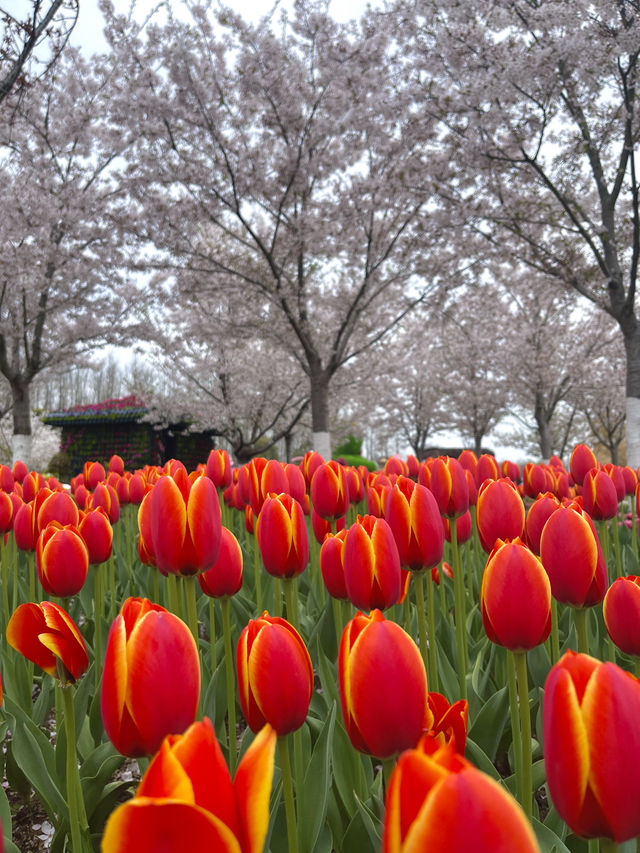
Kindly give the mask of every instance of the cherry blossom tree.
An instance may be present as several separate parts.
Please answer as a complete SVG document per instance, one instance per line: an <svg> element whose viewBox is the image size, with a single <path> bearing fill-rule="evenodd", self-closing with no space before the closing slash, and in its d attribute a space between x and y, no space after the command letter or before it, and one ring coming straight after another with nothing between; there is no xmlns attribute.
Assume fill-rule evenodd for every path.
<svg viewBox="0 0 640 853"><path fill-rule="evenodd" d="M383 339L404 316L439 287L463 280L464 272L455 275L459 260L449 236L456 223L443 215L433 186L449 169L448 151L416 117L418 112L397 47L384 26L334 23L322 2L297 0L292 18L264 19L254 27L227 8L213 16L209 6L189 5L189 23L175 18L133 34L124 19L111 17L112 48L121 54L121 99L113 108L124 122L133 121L139 133L123 175L135 205L127 204L126 215L136 214L130 230L143 252L142 263L165 271L176 305L196 292L219 296L233 289L251 307L261 327L260 340L273 340L274 352L287 351L307 377L315 447L325 456L330 456L330 385L341 367Z"/></svg>
<svg viewBox="0 0 640 853"><path fill-rule="evenodd" d="M22 90L31 79L48 70L58 58L72 31L78 17L78 0L32 0L26 6L23 16L14 14L2 4L0 10L0 100L1 103L13 89Z"/></svg>
<svg viewBox="0 0 640 853"><path fill-rule="evenodd" d="M9 120L0 119L0 235L3 262L0 268L0 372L9 384L13 398L13 455L29 463L31 426L30 392L33 381L43 371L67 363L105 342L123 342L135 326L131 311L137 296L136 288L128 285L121 271L126 261L118 245L118 233L109 211L120 191L108 172L112 163L128 144L122 133L113 133L106 122L105 96L113 69L95 56L90 62L69 47L47 76L32 83Z"/></svg>
<svg viewBox="0 0 640 853"><path fill-rule="evenodd" d="M426 127L431 128L434 115L440 116L442 140L457 141L456 155L451 167L456 177L441 187L442 195L464 216L468 235L481 236L494 251L497 266L509 257L514 265L524 264L559 287L587 299L615 319L626 353L627 451L630 465L640 465L640 325L635 302L640 254L640 188L637 175L640 6L636 0L576 0L570 4L560 0L494 0L458 0L445 4L431 0L419 0L397 6L404 33L405 52L413 56L414 80L423 93Z"/></svg>

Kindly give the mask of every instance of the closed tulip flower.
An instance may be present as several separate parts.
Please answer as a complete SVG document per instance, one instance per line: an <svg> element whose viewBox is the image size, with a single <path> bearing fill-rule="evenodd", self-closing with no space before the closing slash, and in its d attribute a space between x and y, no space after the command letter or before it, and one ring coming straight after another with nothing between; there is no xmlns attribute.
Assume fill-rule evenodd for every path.
<svg viewBox="0 0 640 853"><path fill-rule="evenodd" d="M338 532L344 529L346 520L345 517L330 521L323 519L311 507L311 520L313 533L316 540L321 546L327 535L333 532Z"/></svg>
<svg viewBox="0 0 640 853"><path fill-rule="evenodd" d="M493 455L489 454L483 454L478 458L478 462L476 472L477 483L480 485L487 479L496 480L501 476L499 467L497 461Z"/></svg>
<svg viewBox="0 0 640 853"><path fill-rule="evenodd" d="M58 678L64 683L77 681L86 671L89 665L89 659L85 643L76 625L69 615L55 603L46 601L39 604L29 603L19 605L10 618L6 632L7 643L50 675Z"/></svg>
<svg viewBox="0 0 640 853"><path fill-rule="evenodd" d="M585 444L577 444L574 448L571 454L569 467L572 479L577 484L581 486L587 473L593 468L597 467L598 463L593 451Z"/></svg>
<svg viewBox="0 0 640 853"><path fill-rule="evenodd" d="M455 752L452 744L441 745L426 736L415 748L401 755L392 773L387 791L382 853L470 853L539 853L539 848L530 824L521 808L504 788Z"/></svg>
<svg viewBox="0 0 640 853"><path fill-rule="evenodd" d="M292 578L300 574L307 566L309 559L309 544L306 523L302 508L298 502L288 494L271 494L265 500L257 522L256 534L264 567L270 575L280 578Z"/></svg>
<svg viewBox="0 0 640 853"><path fill-rule="evenodd" d="M538 556L540 552L540 538L545 524L552 513L560 506L560 502L556 496L550 492L538 495L538 496L527 512L525 523L525 536L528 547Z"/></svg>
<svg viewBox="0 0 640 853"><path fill-rule="evenodd" d="M102 841L102 853L149 853L206 850L218 853L262 853L269 823L269 800L273 775L276 738L274 731L267 725L254 740L242 758L232 782L210 720L206 718L194 724L182 735L167 737L142 778L134 797L117 808L108 820Z"/></svg>
<svg viewBox="0 0 640 853"><path fill-rule="evenodd" d="M618 502L622 501L626 495L626 487L625 478L621 467L612 463L608 463L603 466L603 469L613 482L616 492Z"/></svg>
<svg viewBox="0 0 640 853"><path fill-rule="evenodd" d="M464 470L457 460L451 457L443 456L435 460L431 466L429 487L437 501L441 515L448 517L455 517L463 514L469 509L469 496L467 482Z"/></svg>
<svg viewBox="0 0 640 853"><path fill-rule="evenodd" d="M544 756L547 781L552 801L559 814L575 834L588 838L605 837L620 843L640 835L640 732L637 725L640 714L640 682L613 663L603 663L587 655L568 651L551 670L545 682L543 707Z"/></svg>
<svg viewBox="0 0 640 853"><path fill-rule="evenodd" d="M55 521L63 526L70 525L77 527L79 522L79 513L77 504L71 496L65 492L43 492L36 498L37 516L37 529L39 533L45 529L50 522Z"/></svg>
<svg viewBox="0 0 640 853"><path fill-rule="evenodd" d="M89 490L93 491L100 482L104 481L105 477L105 471L104 467L100 462L94 461L87 461L84 465L83 472L85 485Z"/></svg>
<svg viewBox="0 0 640 853"><path fill-rule="evenodd" d="M40 534L36 547L36 561L38 576L43 588L48 594L63 598L75 595L80 591L87 577L89 562L89 553L86 545L77 528L71 525L63 527L57 522L52 522Z"/></svg>
<svg viewBox="0 0 640 853"><path fill-rule="evenodd" d="M300 466L308 489L315 472L325 461L321 454L315 451L308 451L304 456Z"/></svg>
<svg viewBox="0 0 640 853"><path fill-rule="evenodd" d="M102 507L90 511L81 519L78 530L88 548L89 560L90 565L96 565L107 561L112 554L113 529L105 511Z"/></svg>
<svg viewBox="0 0 640 853"><path fill-rule="evenodd" d="M555 486L555 478L549 466L541 464L528 463L524 466L523 473L523 482L524 494L528 497L535 498L540 494L553 490Z"/></svg>
<svg viewBox="0 0 640 853"><path fill-rule="evenodd" d="M509 460L502 461L500 468L501 476L510 479L515 483L519 482L521 478L521 470L519 465Z"/></svg>
<svg viewBox="0 0 640 853"><path fill-rule="evenodd" d="M29 551L35 551L38 535L36 521L36 515L34 509L34 501L23 504L17 512L15 516L13 527L14 538L17 546L20 550Z"/></svg>
<svg viewBox="0 0 640 853"><path fill-rule="evenodd" d="M116 490L111 486L106 483L99 483L90 497L87 502L87 507L92 509L103 508L107 514L111 523L114 524L119 520L120 514L120 506Z"/></svg>
<svg viewBox="0 0 640 853"><path fill-rule="evenodd" d="M608 520L616 517L618 510L618 499L614 482L605 470L592 469L585 475L582 490L583 507L593 520Z"/></svg>
<svg viewBox="0 0 640 853"><path fill-rule="evenodd" d="M289 483L285 471L281 463L276 460L267 460L261 457L256 457L247 464L248 478L248 501L251 505L254 514L258 515L267 496L271 493L279 494L288 492Z"/></svg>
<svg viewBox="0 0 640 853"><path fill-rule="evenodd" d="M495 542L499 539L514 539L523 535L525 520L525 511L523 502L514 483L510 479L503 478L495 481L486 481L479 487L476 509L477 528L482 548L488 553L492 552Z"/></svg>
<svg viewBox="0 0 640 853"><path fill-rule="evenodd" d="M198 581L203 592L210 597L223 597L232 596L238 592L242 585L243 561L242 551L237 539L231 531L222 526L220 549L216 562L211 568L198 576Z"/></svg>
<svg viewBox="0 0 640 853"><path fill-rule="evenodd" d="M181 733L195 721L200 691L200 671L198 653L193 637L187 626L178 617L146 599L129 598L124 603L109 632L103 674L101 697L102 718L107 735L118 751L131 758L155 753L166 735Z"/></svg>
<svg viewBox="0 0 640 853"><path fill-rule="evenodd" d="M387 493L384 517L391 528L397 545L401 564L404 568L414 571L429 569L440 562L443 553L444 539L442 520L436 500L428 489L400 475L393 487Z"/></svg>
<svg viewBox="0 0 640 853"><path fill-rule="evenodd" d="M206 476L210 478L214 484L218 489L223 489L230 485L232 478L232 467L231 460L227 451L221 449L215 450L210 450L206 465Z"/></svg>
<svg viewBox="0 0 640 853"><path fill-rule="evenodd" d="M347 532L343 552L343 561L346 587L349 599L356 607L368 610L388 608L397 602L400 596L402 583L400 558L392 530L385 520L366 515L357 519Z"/></svg>
<svg viewBox="0 0 640 853"><path fill-rule="evenodd" d="M408 634L396 623L386 620L380 610L373 610L369 616L359 613L346 625L342 637L338 661L341 705L346 730L353 746L359 751L382 758L387 758L416 745L422 733L427 703L427 680L423 659L417 646Z"/></svg>
<svg viewBox="0 0 640 853"><path fill-rule="evenodd" d="M625 577L621 577L614 581L607 591L603 604L603 613L606 629L613 642L623 653L634 656L640 656L640 577L631 575Z"/></svg>
<svg viewBox="0 0 640 853"><path fill-rule="evenodd" d="M302 638L290 623L280 617L272 617L265 611L258 619L250 621L241 634L237 645L236 658L240 703L245 718L252 731L257 732L268 722L280 737L298 729L305 723L313 690L313 670L310 657Z"/></svg>
<svg viewBox="0 0 640 853"><path fill-rule="evenodd" d="M14 511L14 506L10 496L7 492L0 491L0 535L10 531L13 525Z"/></svg>
<svg viewBox="0 0 640 853"><path fill-rule="evenodd" d="M540 541L540 554L543 565L550 579L552 595L558 602L581 608L595 605L602 601L608 584L607 571L597 535L591 518L575 503L557 509L548 519L543 529Z"/></svg>
<svg viewBox="0 0 640 853"><path fill-rule="evenodd" d="M344 529L335 534L328 534L325 538L320 549L319 562L324 584L329 594L333 598L341 600L348 600L348 596L344 574L343 557L344 542L347 534Z"/></svg>
<svg viewBox="0 0 640 853"><path fill-rule="evenodd" d="M474 451L467 449L463 449L458 458L459 464L467 471L471 474L475 482L478 482L477 476L478 462L478 458Z"/></svg>
<svg viewBox="0 0 640 853"><path fill-rule="evenodd" d="M337 462L332 460L319 466L313 475L310 487L310 497L312 506L321 517L328 520L338 518L345 515L349 505L349 490L344 467Z"/></svg>
<svg viewBox="0 0 640 853"><path fill-rule="evenodd" d="M160 571L164 574L194 575L209 568L216 562L220 545L221 531L221 514L217 493L214 485L207 477L199 476L192 485L181 477L181 488L172 476L161 476L141 504L138 517L140 531L146 550L155 560Z"/></svg>
<svg viewBox="0 0 640 853"><path fill-rule="evenodd" d="M540 561L518 538L510 542L497 541L488 559L483 575L480 597L481 611L485 630L490 640L513 651L524 651L532 649L546 640L551 630L551 591L549 579Z"/></svg>
<svg viewBox="0 0 640 853"><path fill-rule="evenodd" d="M457 539L458 544L463 544L470 539L473 531L470 511L468 510L464 514L459 516L455 519L455 523ZM452 520L443 516L442 521L442 525L444 533L444 537L447 542L451 542L451 528Z"/></svg>

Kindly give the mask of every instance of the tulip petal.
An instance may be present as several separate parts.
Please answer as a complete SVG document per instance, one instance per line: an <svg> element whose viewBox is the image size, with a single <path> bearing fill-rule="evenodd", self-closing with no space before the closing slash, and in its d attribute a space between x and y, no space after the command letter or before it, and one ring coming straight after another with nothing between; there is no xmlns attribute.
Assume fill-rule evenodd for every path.
<svg viewBox="0 0 640 853"><path fill-rule="evenodd" d="M187 521L196 554L199 567L206 570L216 562L220 546L221 536L221 513L218 496L215 487L210 479L204 476L198 478L192 486L187 503Z"/></svg>
<svg viewBox="0 0 640 853"><path fill-rule="evenodd" d="M102 841L101 853L196 853L200 851L208 853L242 853L240 844L233 834L219 819L197 806L171 800L158 800L142 797L129 801L115 810L107 822Z"/></svg>
<svg viewBox="0 0 640 853"><path fill-rule="evenodd" d="M179 488L171 476L163 476L158 480L153 489L150 507L150 515L153 550L158 566L163 572L179 571L187 523L186 503Z"/></svg>
<svg viewBox="0 0 640 853"><path fill-rule="evenodd" d="M268 828L269 816L269 801L273 776L275 748L277 737L274 729L267 724L257 735L240 762L236 772L233 784L243 835L243 853L262 853Z"/></svg>
<svg viewBox="0 0 640 853"><path fill-rule="evenodd" d="M43 612L36 603L27 603L19 606L10 618L6 632L7 642L22 655L51 675L55 676L57 665L56 657L47 647L43 646L39 638L46 624Z"/></svg>

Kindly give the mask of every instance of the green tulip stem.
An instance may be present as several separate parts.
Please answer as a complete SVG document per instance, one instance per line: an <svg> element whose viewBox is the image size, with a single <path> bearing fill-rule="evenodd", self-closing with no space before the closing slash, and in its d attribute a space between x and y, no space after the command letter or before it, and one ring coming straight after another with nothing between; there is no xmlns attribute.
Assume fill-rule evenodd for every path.
<svg viewBox="0 0 640 853"><path fill-rule="evenodd" d="M169 610L177 616L180 617L179 606L177 591L177 582L176 575L170 572L166 576Z"/></svg>
<svg viewBox="0 0 640 853"><path fill-rule="evenodd" d="M390 781L391 776L396 764L396 755L388 758L382 759L382 767L385 790L387 792Z"/></svg>
<svg viewBox="0 0 640 853"><path fill-rule="evenodd" d="M2 586L2 601L3 623L5 631L6 631L10 616L9 611L9 605L8 586L9 582L6 549L4 542L0 542L0 570Z"/></svg>
<svg viewBox="0 0 640 853"><path fill-rule="evenodd" d="M69 820L73 853L85 853L89 848L85 842L88 835L88 826L78 769L76 749L76 738L73 693L73 688L69 685L61 686L57 688L61 694L64 707L64 716L66 740L66 772L67 798L69 809Z"/></svg>
<svg viewBox="0 0 640 853"><path fill-rule="evenodd" d="M515 660L513 653L507 650L506 655L506 662L512 738L512 742L514 769L516 779L518 800L522 801L522 762L521 741L520 724L517 689Z"/></svg>
<svg viewBox="0 0 640 853"><path fill-rule="evenodd" d="M618 522L618 516L616 515L611 521L612 532L613 536L613 547L615 562L616 578L620 577L624 574L622 564L619 533Z"/></svg>
<svg viewBox="0 0 640 853"><path fill-rule="evenodd" d="M559 628L558 619L558 605L556 600L552 595L551 600L551 661L552 665L558 662L560 655Z"/></svg>
<svg viewBox="0 0 640 853"><path fill-rule="evenodd" d="M209 615L210 656L211 674L215 673L217 666L216 647L215 624L215 600L213 597L209 597L208 607Z"/></svg>
<svg viewBox="0 0 640 853"><path fill-rule="evenodd" d="M197 607L197 592L196 588L198 584L196 574L183 577L185 590L187 609L187 617L188 624L197 648L199 639Z"/></svg>
<svg viewBox="0 0 640 853"><path fill-rule="evenodd" d="M467 592L470 602L474 602L476 599L474 587L474 567L470 544L466 543L462 547L464 552L466 567L467 588Z"/></svg>
<svg viewBox="0 0 640 853"><path fill-rule="evenodd" d="M597 530L599 537L605 563L607 570L607 577L609 577L609 569L610 547L609 531L608 522L605 520L597 522Z"/></svg>
<svg viewBox="0 0 640 853"><path fill-rule="evenodd" d="M28 572L28 586L29 602L36 602L36 579L35 556L35 552L30 551L27 552Z"/></svg>
<svg viewBox="0 0 640 853"><path fill-rule="evenodd" d="M255 536L253 538L254 576L255 593L256 599L257 615L262 615L263 609L261 575L261 567L259 555L259 550ZM248 541L250 538L247 534Z"/></svg>
<svg viewBox="0 0 640 853"><path fill-rule="evenodd" d="M102 667L102 614L103 602L101 586L101 564L93 564L94 596L94 684L97 692L99 686Z"/></svg>
<svg viewBox="0 0 640 853"><path fill-rule="evenodd" d="M632 521L631 534L632 549L635 557L638 558L638 532L637 521L636 504L635 495L631 495L630 497Z"/></svg>
<svg viewBox="0 0 640 853"><path fill-rule="evenodd" d="M284 794L288 843L288 853L298 853L297 824L294 797L292 774L288 740L288 736L280 736L278 740L279 751Z"/></svg>
<svg viewBox="0 0 640 853"><path fill-rule="evenodd" d="M433 678L429 661L427 637L427 623L424 590L424 572L413 572L413 585L415 592L416 604L418 619L419 644L425 668L428 674L428 682L431 686ZM431 634L429 638L431 641Z"/></svg>
<svg viewBox="0 0 640 853"><path fill-rule="evenodd" d="M427 606L428 636L429 682L430 690L439 692L439 678L437 660L437 653L435 629L434 583L429 570L424 575L427 591Z"/></svg>
<svg viewBox="0 0 640 853"><path fill-rule="evenodd" d="M620 850L618 843L610 839L605 838L601 838L599 846L600 853L616 853Z"/></svg>
<svg viewBox="0 0 640 853"><path fill-rule="evenodd" d="M532 815L532 761L531 738L531 726L528 685L527 662L526 652L513 652L517 677L520 718L521 744L522 772L522 807L529 821Z"/></svg>
<svg viewBox="0 0 640 853"><path fill-rule="evenodd" d="M116 612L116 593L115 570L115 566L113 553L109 556L108 567L110 590L110 602L109 615L111 622L115 618Z"/></svg>
<svg viewBox="0 0 640 853"><path fill-rule="evenodd" d="M584 608L574 608L573 611L578 643L578 652L586 654L589 654L589 649L587 627L587 610Z"/></svg>
<svg viewBox="0 0 640 853"><path fill-rule="evenodd" d="M159 604L160 595L159 588L159 571L156 567L152 566L150 568L152 578L153 592L153 602Z"/></svg>
<svg viewBox="0 0 640 853"><path fill-rule="evenodd" d="M286 609L286 616L289 623L300 633L297 607L295 601L295 590L296 578L283 578L282 583L284 590Z"/></svg>
<svg viewBox="0 0 640 853"><path fill-rule="evenodd" d="M336 637L337 649L339 652L343 629L343 624L342 609L340 600L331 597L331 601L335 631Z"/></svg>
<svg viewBox="0 0 640 853"><path fill-rule="evenodd" d="M465 596L464 579L457 538L456 518L450 520L451 542L453 559L454 609L456 645L456 656L460 694L460 698L467 699L466 677L468 662L466 643L466 631Z"/></svg>
<svg viewBox="0 0 640 853"><path fill-rule="evenodd" d="M276 617L282 617L282 597L281 582L280 578L274 577L274 612Z"/></svg>
<svg viewBox="0 0 640 853"><path fill-rule="evenodd" d="M220 600L222 615L224 642L228 720L229 766L232 778L235 772L237 747L236 742L236 719L235 696L235 678L231 638L230 611L230 599L227 597Z"/></svg>
<svg viewBox="0 0 640 853"><path fill-rule="evenodd" d="M588 853L599 853L600 847L599 841L596 837L596 839L589 839L587 843L588 847Z"/></svg>

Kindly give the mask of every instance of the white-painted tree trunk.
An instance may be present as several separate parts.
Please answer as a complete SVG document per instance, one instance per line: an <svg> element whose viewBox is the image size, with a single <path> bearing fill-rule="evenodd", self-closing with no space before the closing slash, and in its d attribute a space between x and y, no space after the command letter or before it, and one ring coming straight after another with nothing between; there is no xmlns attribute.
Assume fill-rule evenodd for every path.
<svg viewBox="0 0 640 853"><path fill-rule="evenodd" d="M330 433L326 431L320 431L318 432L313 432L313 449L321 455L326 460L331 459L331 450Z"/></svg>
<svg viewBox="0 0 640 853"><path fill-rule="evenodd" d="M12 464L19 460L23 461L28 468L30 468L31 462L32 436L30 435L20 434L14 433L12 439Z"/></svg>
<svg viewBox="0 0 640 853"><path fill-rule="evenodd" d="M626 449L627 465L637 469L640 465L640 399L636 397L626 397Z"/></svg>

